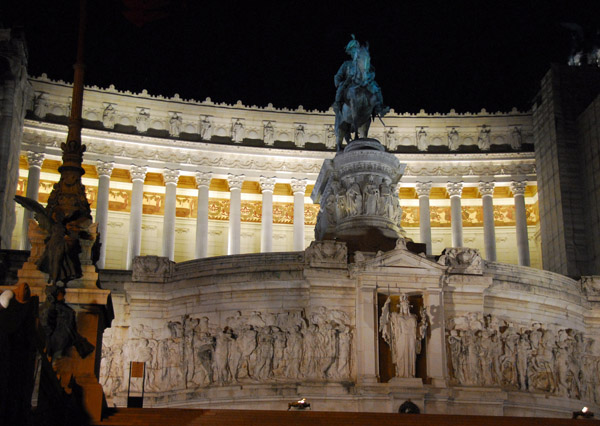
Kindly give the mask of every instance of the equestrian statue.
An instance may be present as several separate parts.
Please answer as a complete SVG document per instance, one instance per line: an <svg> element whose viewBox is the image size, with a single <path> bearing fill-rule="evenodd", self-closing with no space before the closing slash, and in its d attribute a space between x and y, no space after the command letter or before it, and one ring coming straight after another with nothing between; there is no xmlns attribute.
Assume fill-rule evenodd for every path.
<svg viewBox="0 0 600 426"><path fill-rule="evenodd" d="M351 56L351 60L344 61L334 78L336 89L336 96L333 108L335 112L335 131L337 152L341 151L343 139L350 143L354 134L354 139L367 137L371 121L376 117L382 118L391 109L384 105L380 87L375 81L375 72L371 64L368 44L362 47L352 34L352 40L347 44L345 51Z"/></svg>

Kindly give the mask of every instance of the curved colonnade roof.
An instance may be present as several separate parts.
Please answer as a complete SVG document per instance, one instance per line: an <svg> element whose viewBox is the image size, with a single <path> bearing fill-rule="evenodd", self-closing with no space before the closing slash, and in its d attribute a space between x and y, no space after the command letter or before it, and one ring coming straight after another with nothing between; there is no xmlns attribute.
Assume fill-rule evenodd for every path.
<svg viewBox="0 0 600 426"><path fill-rule="evenodd" d="M306 111L301 106L294 110L242 105L241 101L233 105L213 103L208 97L205 101L183 100L177 94L173 98L117 90L112 86L105 90L94 86L85 88L83 115L84 122L83 140L87 147L84 159L85 164L96 164L97 160L115 162L115 169L127 169L133 164L147 166L150 173L161 173L167 168L179 170L182 177L192 177L198 172L211 172L214 179L225 179L230 174L244 174L246 180L258 182L261 176L275 176L278 183L287 183L294 179L307 179L309 184L314 183L324 160L335 155L333 132L334 111ZM384 117L385 127L377 120L372 123L369 136L379 140L407 166L401 187L413 187L417 181L432 182L434 187L444 187L448 181L463 181L466 187L475 186L481 181L492 180L500 186L507 186L513 180L527 180L531 185L536 181L531 113L513 110L507 113L470 113L398 114L393 111ZM71 85L62 81L53 81L43 76L30 79L36 97L26 119L22 147L24 151L44 151L48 159L60 160L60 145L65 139L71 92ZM266 136L270 127L272 136ZM210 122L210 132L205 130Z"/></svg>

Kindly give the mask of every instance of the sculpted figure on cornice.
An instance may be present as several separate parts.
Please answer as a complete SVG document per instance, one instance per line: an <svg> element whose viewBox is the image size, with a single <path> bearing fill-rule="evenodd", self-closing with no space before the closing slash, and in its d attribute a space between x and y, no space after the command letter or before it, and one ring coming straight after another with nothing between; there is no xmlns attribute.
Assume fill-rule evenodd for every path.
<svg viewBox="0 0 600 426"><path fill-rule="evenodd" d="M306 250L305 258L307 263L314 266L314 265L326 263L338 263L345 266L347 261L347 248L346 244L342 242L330 241L324 240L326 241L312 241L310 245Z"/></svg>
<svg viewBox="0 0 600 426"><path fill-rule="evenodd" d="M335 135L334 126L332 125L326 125L325 128L325 144L328 149L331 149L335 147L335 143L336 143L335 139Z"/></svg>
<svg viewBox="0 0 600 426"><path fill-rule="evenodd" d="M145 133L148 129L148 124L150 116L149 110L146 108L140 107L136 107L137 113L138 113L136 117L136 128L139 133Z"/></svg>
<svg viewBox="0 0 600 426"><path fill-rule="evenodd" d="M108 129L112 129L114 128L116 119L115 114L116 112L114 107L113 104L109 103L104 103L105 108L104 109L102 118L103 126Z"/></svg>
<svg viewBox="0 0 600 426"><path fill-rule="evenodd" d="M36 92L34 100L34 114L37 118L41 119L45 118L46 114L47 114L48 108L47 94L43 92Z"/></svg>
<svg viewBox="0 0 600 426"><path fill-rule="evenodd" d="M208 141L211 139L212 135L212 126L211 121L209 116L203 116L205 117L201 120L200 127L200 133L202 140L204 140Z"/></svg>
<svg viewBox="0 0 600 426"><path fill-rule="evenodd" d="M393 127L390 127L384 134L385 143L388 150L392 151L396 150L399 144L399 136L395 131Z"/></svg>
<svg viewBox="0 0 600 426"><path fill-rule="evenodd" d="M182 118L179 114L178 112L170 112L169 125L169 135L173 137L178 137L181 131L182 122Z"/></svg>
<svg viewBox="0 0 600 426"><path fill-rule="evenodd" d="M510 142L511 144L511 148L514 150L520 150L522 145L522 134L521 129L517 126L516 126L512 129Z"/></svg>
<svg viewBox="0 0 600 426"><path fill-rule="evenodd" d="M263 139L265 144L271 147L274 143L274 129L272 124L270 120L264 124L263 135Z"/></svg>
<svg viewBox="0 0 600 426"><path fill-rule="evenodd" d="M448 146L451 151L455 151L458 150L459 146L459 135L457 130L454 126L448 133Z"/></svg>
<svg viewBox="0 0 600 426"><path fill-rule="evenodd" d="M417 147L419 151L427 151L428 145L428 137L427 132L424 127L420 127L417 132L417 138L416 136L417 143Z"/></svg>
<svg viewBox="0 0 600 426"><path fill-rule="evenodd" d="M244 137L244 127L240 119L236 119L234 123L232 124L231 135L232 141L235 143L240 143L243 141Z"/></svg>
<svg viewBox="0 0 600 426"><path fill-rule="evenodd" d="M171 261L166 257L152 256L139 256L134 258L133 263L133 270L132 277L133 281L156 281L161 282L163 281L172 275L175 263Z"/></svg>
<svg viewBox="0 0 600 426"><path fill-rule="evenodd" d="M535 321L531 325L521 324L479 313L469 313L449 319L446 331L449 359L450 376L453 382L465 386L498 386L532 392L541 392L598 403L600 399L600 389L597 385L599 379L598 366L600 362L600 347L595 339L589 338L577 330L555 326L547 326Z"/></svg>
<svg viewBox="0 0 600 426"><path fill-rule="evenodd" d="M477 143L480 150L485 151L486 151L490 150L491 144L491 129L487 126L483 125L480 130Z"/></svg>
<svg viewBox="0 0 600 426"><path fill-rule="evenodd" d="M483 260L480 253L477 249L458 247L454 247L452 248L447 248L442 251L442 254L438 260L438 263L449 267L449 272L460 274L483 274Z"/></svg>
<svg viewBox="0 0 600 426"><path fill-rule="evenodd" d="M294 138L296 146L301 147L301 148L305 146L305 132L304 125L300 124L299 123L295 129L294 136Z"/></svg>
<svg viewBox="0 0 600 426"><path fill-rule="evenodd" d="M239 312L225 319L223 326L211 325L208 317L195 318L185 314L179 321L170 321L164 329L153 329L143 325L129 328L129 339L124 337L117 339L115 333L108 331L103 350L103 359L101 365L101 382L105 387L105 392L110 396L123 389L127 374L125 362L132 360L146 362L147 374L147 389L157 392L241 383L264 383L292 381L303 379L326 381L351 380L352 368L352 328L349 315L341 311L319 307L306 317L303 310L266 313L257 311L246 314Z"/></svg>

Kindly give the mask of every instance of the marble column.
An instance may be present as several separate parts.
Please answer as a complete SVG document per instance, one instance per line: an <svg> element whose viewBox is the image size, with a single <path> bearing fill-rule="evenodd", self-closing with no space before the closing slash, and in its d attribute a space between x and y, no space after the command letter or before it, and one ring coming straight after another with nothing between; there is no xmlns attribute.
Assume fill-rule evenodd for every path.
<svg viewBox="0 0 600 426"><path fill-rule="evenodd" d="M451 218L452 240L452 247L463 247L463 234L462 217L461 198L463 186L463 182L449 182L447 185L447 191L450 197L451 203Z"/></svg>
<svg viewBox="0 0 600 426"><path fill-rule="evenodd" d="M163 177L165 184L165 200L164 209L163 232L163 246L162 255L169 258L169 260L174 261L175 241L175 230L176 208L176 190L180 172L176 170L165 168L163 172Z"/></svg>
<svg viewBox="0 0 600 426"><path fill-rule="evenodd" d="M235 175L229 174L227 179L230 190L230 205L229 224L228 247L228 254L231 255L240 253L241 245L241 190L245 175Z"/></svg>
<svg viewBox="0 0 600 426"><path fill-rule="evenodd" d="M41 168L45 157L45 153L27 152L27 158L29 166L28 175L26 197L38 201ZM30 210L24 209L21 240L20 246L22 250L29 250L31 247L28 236L29 223L30 219L33 219L33 214Z"/></svg>
<svg viewBox="0 0 600 426"><path fill-rule="evenodd" d="M483 224L485 255L485 259L489 261L497 261L496 249L495 228L493 200L493 194L495 185L494 182L479 182L479 190L482 197L483 211Z"/></svg>
<svg viewBox="0 0 600 426"><path fill-rule="evenodd" d="M126 267L128 270L132 269L132 265L134 257L139 256L141 251L142 211L143 213L143 192L144 182L147 171L147 167L131 165L130 174L132 182L132 191L129 230L129 237L128 246Z"/></svg>
<svg viewBox="0 0 600 426"><path fill-rule="evenodd" d="M98 185L95 220L98 224L98 228L101 244L99 258L97 265L98 269L103 269L105 265L107 242L107 231L109 204L109 194L110 178L115 164L111 162L98 161L96 167L99 180Z"/></svg>
<svg viewBox="0 0 600 426"><path fill-rule="evenodd" d="M357 379L359 384L372 384L377 383L378 370L377 345L378 338L377 331L378 327L377 322L377 289L374 283L362 283L358 288L356 292L356 320L357 326L356 333Z"/></svg>
<svg viewBox="0 0 600 426"><path fill-rule="evenodd" d="M273 252L273 194L275 183L275 177L268 177L260 176L260 185L262 193L262 207L261 230L261 252Z"/></svg>
<svg viewBox="0 0 600 426"><path fill-rule="evenodd" d="M207 257L208 251L208 218L209 196L209 189L212 176L212 173L208 172L197 172L195 176L198 193L198 201L196 231L196 237L195 258L202 258Z"/></svg>
<svg viewBox="0 0 600 426"><path fill-rule="evenodd" d="M432 186L432 182L416 182L416 192L419 198L419 213L420 221L419 219L420 235L420 243L426 244L426 255L432 255L432 238L431 233L430 210L430 204L429 200L430 192Z"/></svg>
<svg viewBox="0 0 600 426"><path fill-rule="evenodd" d="M426 347L427 361L427 375L432 381L432 385L436 387L438 386L442 387L446 385L447 373L445 358L445 337L444 322L439 320L434 320L433 312L441 312L443 309L443 301L444 297L442 291L437 291L433 289L428 289L424 294L424 303L427 308L429 316L429 327Z"/></svg>
<svg viewBox="0 0 600 426"><path fill-rule="evenodd" d="M525 202L525 193L527 182L525 181L515 181L511 183L511 189L514 195L515 207L516 229L518 260L520 266L530 266L530 259L526 211Z"/></svg>
<svg viewBox="0 0 600 426"><path fill-rule="evenodd" d="M307 179L292 179L291 184L292 190L294 197L294 215L293 230L294 228L293 247L293 251L302 251L305 249L304 244L304 204L305 192L307 184Z"/></svg>

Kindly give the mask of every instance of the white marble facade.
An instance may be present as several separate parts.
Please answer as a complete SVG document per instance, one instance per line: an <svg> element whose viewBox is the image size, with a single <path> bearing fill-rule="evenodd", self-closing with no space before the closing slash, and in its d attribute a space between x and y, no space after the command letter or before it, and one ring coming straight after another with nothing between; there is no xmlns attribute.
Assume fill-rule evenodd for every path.
<svg viewBox="0 0 600 426"><path fill-rule="evenodd" d="M287 203L301 211L300 200L306 209L313 207L309 196L324 160L334 158L330 138L334 116L332 111L307 111L300 107L296 109L219 104L207 99L201 102L183 99L177 95L172 98L118 90L111 86L107 90L89 86L85 91L83 140L87 147L83 164L95 168L98 178L84 175L84 185L99 194L106 189L132 195L136 185L132 165L161 180L146 179L143 183L143 194L178 201L185 197L191 205L204 205L207 194L201 191L202 184L209 187L208 196L211 200L230 200L232 186L212 187L211 182L226 181L230 175L243 176L240 202ZM477 216L475 212L463 210L483 206L481 183L493 183L494 206L517 205L516 199L511 196L514 182L526 182L525 205L529 208L537 205L535 160L533 154L531 113L490 113L483 110L478 113L416 114L389 113L386 117L386 128L374 121L371 132L406 166L402 180L395 190L410 192L407 199L401 197L400 207L405 210L427 200L432 211L449 207L451 200L447 195L448 183L461 185L463 215ZM211 256L228 254L234 241L238 253L297 250L307 247L314 238L313 224L276 223L271 228L258 222L242 222L240 227L230 227L227 221L207 219L206 208L198 210L204 217L175 217L175 237L164 231L165 214L142 212L141 229L130 230L129 206L124 210L115 209L111 197L107 214L95 212L95 217L106 218L105 260L102 264L111 269L127 269L135 253L121 253L127 235L141 236L140 254L164 254L157 247L174 245L173 258L177 261L192 260L199 254ZM60 160L60 144L66 136L66 126L62 124L68 111L70 84L60 81L53 81L44 76L30 79L36 96L25 121L22 146L22 162L32 153L43 156L45 163ZM430 241L427 253L438 253L454 241L447 241L448 227L440 226L433 221L415 233L418 222L403 226L406 233L416 241ZM521 258L513 248L517 235L526 235L512 223L495 225L497 260L517 264ZM469 227L466 219L462 233L464 246L479 248L487 257L483 226ZM534 222L527 227L530 266L541 267L540 250L535 240L538 224ZM286 192L273 192L272 200L265 199L260 182L266 177L288 188ZM44 166L41 170L42 185L59 180L57 172ZM17 226L13 234L13 248L26 247L22 232L26 225ZM29 169L22 167L19 174L22 183L35 178L31 163ZM293 182L304 182L306 193L302 200L295 195ZM167 184L166 169L179 175L176 185ZM198 175L210 176L206 183L191 183ZM113 175L100 178L106 165L110 166ZM427 136L418 145L417 136L422 129ZM482 133L486 150L477 144ZM171 206L162 205L161 212L173 211ZM176 186L176 198L166 189ZM514 144L516 128L520 143ZM23 214L17 206L17 215Z"/></svg>
<svg viewBox="0 0 600 426"><path fill-rule="evenodd" d="M136 258L133 275L108 271L105 280L111 287L116 313L112 328L107 330L100 378L111 404L124 405L129 361L146 361L147 374L145 406L158 406L284 409L290 401L306 396L318 410L395 411L408 397L428 413L456 413L566 417L583 405L598 408L600 400L598 364L600 357L596 307L600 298L600 279L590 276L578 282L559 275L529 268L484 261L476 249L449 249L440 257L428 257L407 251L402 244L387 253L348 253L343 242L315 242L303 252L253 254L210 258L178 263L156 256ZM384 315L378 316L378 300L390 296L419 297L424 306L414 321L416 339L412 350L402 361L408 370L396 369L398 378L385 379L380 354L386 344L377 336L387 330ZM390 340L405 338L395 333ZM392 325L387 332L397 333Z"/></svg>
<svg viewBox="0 0 600 426"><path fill-rule="evenodd" d="M538 221L523 220L523 208L537 207L537 179L532 143L532 115L515 111L504 113L399 114L392 111L386 118L386 128L375 122L370 132L406 167L399 185L400 209L431 218L402 225L407 238L428 243L425 254L410 253L402 243L389 252L349 253L343 243L314 242L314 225L295 220L262 226L267 214L256 221L238 221L243 206L287 203L295 214L312 207L309 195L325 160L334 158L332 140L333 110L325 111L220 104L117 90L87 87L84 99L84 166L93 167L99 178L84 174L84 184L103 198L108 187L133 198L134 193L172 200L131 221L131 205L119 210L100 202L96 216L105 230L106 258L100 280L111 291L117 316L104 338L101 380L110 404L124 405L130 360L146 362L146 406L286 409L289 402L307 396L314 410L395 411L408 397L425 412L568 417L584 403L597 411L600 394L598 389L600 281L592 276L579 281L526 266L541 267ZM42 76L30 80L36 95L24 124L21 158L43 156L44 161L59 161L71 86ZM58 179L56 172L28 160L28 168L21 166L20 179L47 184ZM381 324L384 301L404 296L421 301L423 308L388 312L389 328ZM207 200L225 200L236 223L208 218ZM173 204L184 198L196 204L197 217L173 214ZM142 239L138 258L127 258L131 236ZM13 247L20 246L22 226L13 233ZM518 208L519 220L504 217ZM226 257L234 241L236 254ZM405 325L411 332L406 336L399 332Z"/></svg>

